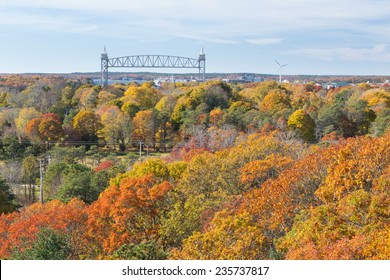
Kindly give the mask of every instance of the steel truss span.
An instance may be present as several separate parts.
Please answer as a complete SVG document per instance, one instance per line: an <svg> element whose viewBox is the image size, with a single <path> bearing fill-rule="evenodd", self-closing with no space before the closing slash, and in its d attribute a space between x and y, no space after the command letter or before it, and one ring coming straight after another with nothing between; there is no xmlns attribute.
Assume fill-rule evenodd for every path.
<svg viewBox="0 0 390 280"><path fill-rule="evenodd" d="M164 55L138 55L128 56L113 58L109 58L105 48L101 56L101 63L102 85L103 86L108 84L108 68L121 67L148 68L195 68L199 70L199 79L204 81L205 75L205 55L202 47L202 49L198 59L184 57Z"/></svg>
<svg viewBox="0 0 390 280"><path fill-rule="evenodd" d="M136 56L128 56L124 57L112 58L108 60L108 67L138 67L161 68L199 68L199 61L196 59L181 57L161 55L140 55Z"/></svg>

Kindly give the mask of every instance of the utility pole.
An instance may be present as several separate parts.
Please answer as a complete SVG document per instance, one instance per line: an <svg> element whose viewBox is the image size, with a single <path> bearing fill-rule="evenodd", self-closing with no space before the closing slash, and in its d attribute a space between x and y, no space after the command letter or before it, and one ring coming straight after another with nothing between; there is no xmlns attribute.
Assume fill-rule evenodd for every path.
<svg viewBox="0 0 390 280"><path fill-rule="evenodd" d="M41 158L39 159L40 177L40 203L44 204L43 203L43 169L45 164L46 158ZM47 157L48 164L50 164L51 160L51 158L50 153Z"/></svg>
<svg viewBox="0 0 390 280"><path fill-rule="evenodd" d="M139 142L140 147L139 152L139 159L141 159L142 155L142 145L143 143L141 139Z"/></svg>

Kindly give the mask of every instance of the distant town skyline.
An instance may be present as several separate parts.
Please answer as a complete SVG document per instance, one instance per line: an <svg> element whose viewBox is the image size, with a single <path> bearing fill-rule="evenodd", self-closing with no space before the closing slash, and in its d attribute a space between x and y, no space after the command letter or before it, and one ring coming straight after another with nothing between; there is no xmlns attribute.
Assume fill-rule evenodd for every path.
<svg viewBox="0 0 390 280"><path fill-rule="evenodd" d="M277 75L279 67L274 60L287 65L283 70L283 75L390 75L390 6L386 0L275 0L271 1L261 0L185 0L135 0L131 1L115 0L106 1L100 0L0 0L0 30L1 34L0 53L0 73L51 73L100 72L100 56L106 46L109 57L149 54L173 55L197 58L202 47L206 54L206 73L248 72ZM157 69L147 69L152 72L162 71ZM134 72L144 71L135 67ZM175 72L165 68L164 72Z"/></svg>

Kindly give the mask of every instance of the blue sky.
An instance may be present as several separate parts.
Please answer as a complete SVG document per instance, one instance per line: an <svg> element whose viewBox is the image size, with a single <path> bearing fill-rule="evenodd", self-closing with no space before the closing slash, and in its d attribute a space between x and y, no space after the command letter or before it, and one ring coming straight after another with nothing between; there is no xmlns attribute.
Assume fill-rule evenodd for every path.
<svg viewBox="0 0 390 280"><path fill-rule="evenodd" d="M197 57L203 45L206 55L206 72L242 72L276 74L278 70L275 60L287 65L283 70L284 74L390 75L390 6L388 0L218 0L34 0L0 0L0 73L15 73L38 72L53 73L92 72L100 70L100 54L106 45L109 57L144 54L158 54ZM127 71L142 71L142 69L123 69Z"/></svg>

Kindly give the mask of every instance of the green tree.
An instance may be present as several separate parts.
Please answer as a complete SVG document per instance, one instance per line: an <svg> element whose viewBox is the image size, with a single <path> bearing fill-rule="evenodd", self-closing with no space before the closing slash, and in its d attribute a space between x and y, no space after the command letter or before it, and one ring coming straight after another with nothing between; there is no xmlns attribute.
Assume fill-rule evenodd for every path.
<svg viewBox="0 0 390 280"><path fill-rule="evenodd" d="M36 239L28 247L26 243L21 247L25 247L25 249L21 250L18 248L14 248L12 253L9 259L24 260L63 260L70 259L73 254L73 251L70 238L67 234L57 232L50 228L43 228L38 234Z"/></svg>
<svg viewBox="0 0 390 280"><path fill-rule="evenodd" d="M351 102L348 102L348 106L346 107L347 111L347 116L352 120L356 127L358 136L359 135L364 135L368 133L371 123L375 120L376 116L375 112L369 108L368 107L368 102L364 100L360 99L356 101L355 100L351 100Z"/></svg>
<svg viewBox="0 0 390 280"><path fill-rule="evenodd" d="M84 146L76 147L63 147L55 146L50 150L51 160L52 158L52 163L58 163L60 162L70 164L82 161L85 159L86 152Z"/></svg>
<svg viewBox="0 0 390 280"><path fill-rule="evenodd" d="M148 242L142 242L138 244L127 244L123 245L117 250L112 254L113 259L132 260L163 260L167 258L167 253L163 249L161 245L156 242L152 240Z"/></svg>
<svg viewBox="0 0 390 280"><path fill-rule="evenodd" d="M226 110L226 112L223 117L223 121L230 124L234 125L237 129L238 130L245 130L245 122L244 118L245 114L251 110L251 106L249 102L246 102L238 101L233 103L232 103L228 110Z"/></svg>
<svg viewBox="0 0 390 280"><path fill-rule="evenodd" d="M98 189L99 185L93 185L93 178L94 174L91 169L83 165L75 163L77 164L71 164L66 167L64 171L63 183L59 186L57 198L65 202L69 201L73 198L77 198L87 203L91 203L97 199L102 189Z"/></svg>
<svg viewBox="0 0 390 280"><path fill-rule="evenodd" d="M379 136L383 135L387 131L389 131L390 125L390 108L386 108L384 109L378 113L377 117L373 123L372 124L371 131L375 134L373 135Z"/></svg>
<svg viewBox="0 0 390 280"><path fill-rule="evenodd" d="M302 138L306 141L314 141L315 139L315 124L314 120L303 110L301 109L296 111L289 117L288 122L288 126L298 131Z"/></svg>
<svg viewBox="0 0 390 280"><path fill-rule="evenodd" d="M12 192L10 186L9 186L4 178L0 176L0 214L5 213L9 213L15 211L18 207L18 206L15 202L15 196Z"/></svg>
<svg viewBox="0 0 390 280"><path fill-rule="evenodd" d="M207 114L208 113L215 108L219 107L223 109L227 108L229 104L229 100L233 98L232 91L229 85L223 82L217 81L212 81L214 82L206 83L193 89L190 93L190 99L189 101L192 106L192 109L196 109L198 107L203 103Z"/></svg>
<svg viewBox="0 0 390 280"><path fill-rule="evenodd" d="M341 130L340 132L339 125L340 127L339 121L343 116L343 112L342 108L338 105L332 104L327 104L319 109L316 124L317 124L317 128L321 136L328 134L334 131L341 135Z"/></svg>
<svg viewBox="0 0 390 280"><path fill-rule="evenodd" d="M22 162L23 173L24 191L25 200L30 203L34 203L35 201L35 193L36 181L38 177L39 179L39 164L37 158L31 155L26 157L25 157Z"/></svg>
<svg viewBox="0 0 390 280"><path fill-rule="evenodd" d="M44 199L51 199L56 197L57 196L59 187L60 187L64 180L64 171L67 167L67 163L63 162L55 162L51 164L50 164L45 173L44 179L43 182L43 186L45 193L44 197L46 198Z"/></svg>
<svg viewBox="0 0 390 280"><path fill-rule="evenodd" d="M5 157L9 159L15 159L19 157L20 157L24 150L23 147L24 149L23 145L20 144L16 136L9 135L9 136L4 137L2 140L2 147Z"/></svg>

